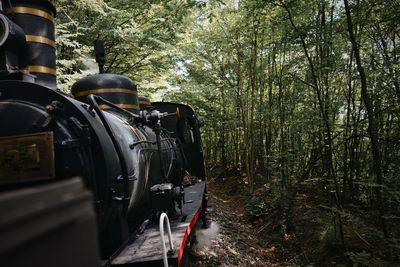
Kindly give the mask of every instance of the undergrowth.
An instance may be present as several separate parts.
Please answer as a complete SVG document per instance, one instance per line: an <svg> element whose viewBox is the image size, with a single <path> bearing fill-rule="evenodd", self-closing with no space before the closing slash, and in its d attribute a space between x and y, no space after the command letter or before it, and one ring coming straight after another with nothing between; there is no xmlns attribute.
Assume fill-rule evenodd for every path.
<svg viewBox="0 0 400 267"><path fill-rule="evenodd" d="M262 246L279 248L281 258L290 266L400 266L400 247L399 230L392 223L390 237L385 237L375 220L376 216L373 211L357 203L353 203L342 209L338 209L331 199L329 192L321 191L321 187L316 180L298 185L291 185L290 189L283 193L281 184L275 179L270 179L265 183L256 184L252 191L240 174L234 172L235 176L227 177L219 177L214 180L228 196L241 198L246 217L255 227L259 242Z"/></svg>

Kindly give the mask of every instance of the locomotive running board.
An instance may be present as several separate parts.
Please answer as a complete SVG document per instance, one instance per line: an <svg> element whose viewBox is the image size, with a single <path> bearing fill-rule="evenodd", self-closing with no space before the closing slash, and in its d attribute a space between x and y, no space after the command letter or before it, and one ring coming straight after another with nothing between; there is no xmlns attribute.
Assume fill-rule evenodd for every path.
<svg viewBox="0 0 400 267"><path fill-rule="evenodd" d="M137 267L144 266L148 267L153 266L162 266L162 247L158 225L149 225L141 234L131 237L131 242L126 245L111 261L111 266L128 266ZM175 266L179 266L179 261L181 260L183 251L185 248L187 240L200 217L205 189L206 183L203 181L185 188L185 200L192 202L183 205L183 214L185 217L180 216L178 219L170 220L173 242L176 249L173 254L168 257L169 265ZM185 220L182 222L183 217Z"/></svg>

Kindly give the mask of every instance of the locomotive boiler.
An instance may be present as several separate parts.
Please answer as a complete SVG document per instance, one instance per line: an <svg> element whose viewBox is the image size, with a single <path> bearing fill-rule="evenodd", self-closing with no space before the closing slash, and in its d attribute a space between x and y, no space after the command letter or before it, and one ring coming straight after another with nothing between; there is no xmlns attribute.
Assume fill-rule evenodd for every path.
<svg viewBox="0 0 400 267"><path fill-rule="evenodd" d="M100 73L80 79L71 87L71 94L57 90L54 23L56 9L46 0L13 0L1 1L0 28L0 194L5 193L16 197L21 189L39 190L41 186L47 186L60 181L67 181L72 177L81 177L84 185L92 194L96 222L91 226L97 230L100 242L101 257L109 265L119 261L118 253L127 249L127 242L132 246L140 237L142 244L149 239L152 227L162 213L167 213L172 222L173 234L180 236L177 245L187 246L191 231L200 215L204 216L205 194L205 182L204 161L199 128L201 124L198 116L189 106L165 102L151 103L146 100L138 101L137 87L128 77L103 72L104 54L101 42L95 42L96 58L99 64ZM143 263L138 252L125 264ZM174 251L169 257L181 260L183 251ZM161 257L156 256L151 261L156 264ZM0 264L1 260L2 253L0 245ZM64 198L74 198L67 194Z"/></svg>

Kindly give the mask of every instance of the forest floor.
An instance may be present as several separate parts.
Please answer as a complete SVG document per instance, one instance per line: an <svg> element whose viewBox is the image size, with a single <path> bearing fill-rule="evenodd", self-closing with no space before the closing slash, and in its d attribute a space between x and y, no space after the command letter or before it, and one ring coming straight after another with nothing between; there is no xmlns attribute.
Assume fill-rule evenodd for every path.
<svg viewBox="0 0 400 267"><path fill-rule="evenodd" d="M198 242L195 246L192 252L192 257L195 267L204 267L219 266L223 267L234 266L292 266L283 261L281 256L282 252L267 240L260 240L259 235L260 229L259 225L249 222L245 214L245 202L244 195L232 194L230 191L231 185L229 186L225 183L217 183L213 181L208 182L209 204L207 216L210 221L209 229L203 230L199 228L196 233Z"/></svg>
<svg viewBox="0 0 400 267"><path fill-rule="evenodd" d="M298 187L295 193L284 195L279 190L279 184L276 179L272 178L267 182L258 184L251 193L243 175L236 173L232 175L221 175L208 181L209 204L207 216L211 226L207 229L198 228L196 232L197 243L192 250L191 256L194 267L226 267L235 266L239 267L256 266L264 267L289 266L400 266L400 240L394 237L384 239L373 219L375 215L370 216L370 210L354 204L342 212L341 221L333 208L329 194L318 189L313 179L306 184ZM341 222L343 227L341 240L339 222ZM287 206L282 204L282 198L286 199Z"/></svg>

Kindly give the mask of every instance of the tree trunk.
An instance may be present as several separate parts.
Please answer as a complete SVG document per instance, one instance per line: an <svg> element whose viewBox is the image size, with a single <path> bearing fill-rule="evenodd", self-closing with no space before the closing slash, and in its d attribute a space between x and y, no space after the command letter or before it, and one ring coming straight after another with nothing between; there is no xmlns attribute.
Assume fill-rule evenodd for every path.
<svg viewBox="0 0 400 267"><path fill-rule="evenodd" d="M381 156L375 117L373 104L370 96L367 90L367 77L361 61L359 45L356 40L353 29L353 24L349 6L348 0L344 0L345 9L346 13L349 36L355 56L357 68L360 76L361 86L361 95L367 112L368 120L368 131L370 138L371 142L371 146L373 158L373 171L375 175L376 179L376 183L380 186L376 190L377 203L381 224L382 230L387 238L388 233L385 221L383 217L384 213L384 206L382 193L383 179L382 171L381 166Z"/></svg>

